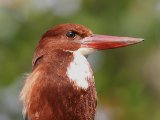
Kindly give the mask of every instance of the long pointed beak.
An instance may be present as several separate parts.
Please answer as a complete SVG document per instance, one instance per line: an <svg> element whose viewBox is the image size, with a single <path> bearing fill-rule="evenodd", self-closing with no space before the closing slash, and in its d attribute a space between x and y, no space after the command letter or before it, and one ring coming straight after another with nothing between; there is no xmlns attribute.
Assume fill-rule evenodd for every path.
<svg viewBox="0 0 160 120"><path fill-rule="evenodd" d="M110 49L122 47L138 43L143 41L143 39L141 38L124 37L113 36L101 35L93 34L92 36L86 37L85 38L81 40L81 47L90 48L92 48L100 50Z"/></svg>

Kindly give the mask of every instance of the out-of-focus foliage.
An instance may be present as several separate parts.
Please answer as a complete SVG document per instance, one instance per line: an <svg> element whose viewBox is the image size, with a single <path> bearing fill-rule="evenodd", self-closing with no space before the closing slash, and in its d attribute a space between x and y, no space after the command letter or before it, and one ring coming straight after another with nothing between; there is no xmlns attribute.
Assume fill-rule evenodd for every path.
<svg viewBox="0 0 160 120"><path fill-rule="evenodd" d="M136 45L119 49L100 52L90 56L89 59L94 69L97 89L99 98L98 103L101 106L97 108L102 112L98 112L97 119L106 120L160 120L160 41L160 0L83 0L22 0L24 1L16 0L0 0L0 61L1 65L0 70L0 120L16 120L22 118L20 104L18 101L18 95L23 83L24 77L23 79L24 73L31 71L31 60L36 45L42 34L48 29L55 25L62 23L77 23L82 24L92 29L94 33L107 34L111 35L141 37L145 39L143 43Z"/></svg>

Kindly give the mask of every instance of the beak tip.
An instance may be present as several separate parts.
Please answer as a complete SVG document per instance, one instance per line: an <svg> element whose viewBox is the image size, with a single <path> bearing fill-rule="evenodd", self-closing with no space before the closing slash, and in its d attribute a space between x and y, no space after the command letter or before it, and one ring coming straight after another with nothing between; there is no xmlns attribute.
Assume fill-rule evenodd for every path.
<svg viewBox="0 0 160 120"><path fill-rule="evenodd" d="M138 38L138 42L143 42L145 40L142 38Z"/></svg>
<svg viewBox="0 0 160 120"><path fill-rule="evenodd" d="M128 44L134 44L139 43L144 41L144 39L142 38L134 38L130 41L128 41Z"/></svg>

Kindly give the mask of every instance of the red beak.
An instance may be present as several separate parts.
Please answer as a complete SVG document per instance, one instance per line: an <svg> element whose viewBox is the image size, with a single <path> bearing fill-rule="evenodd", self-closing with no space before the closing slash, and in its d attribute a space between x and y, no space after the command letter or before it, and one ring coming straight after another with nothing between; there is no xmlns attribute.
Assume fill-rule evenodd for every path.
<svg viewBox="0 0 160 120"><path fill-rule="evenodd" d="M81 41L81 47L92 48L100 50L109 49L122 47L138 43L144 40L141 38L124 37L110 36L104 35L100 35L94 34L92 36L86 37Z"/></svg>

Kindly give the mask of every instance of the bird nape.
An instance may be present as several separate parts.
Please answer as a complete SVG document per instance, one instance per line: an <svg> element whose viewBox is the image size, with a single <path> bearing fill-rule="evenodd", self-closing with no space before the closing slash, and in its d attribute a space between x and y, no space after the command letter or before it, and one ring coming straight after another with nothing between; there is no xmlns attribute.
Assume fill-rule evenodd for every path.
<svg viewBox="0 0 160 120"><path fill-rule="evenodd" d="M91 30L81 25L77 24L61 24L50 29L43 35L36 48L32 63L32 72L28 76L25 81L24 86L20 94L20 98L23 103L23 113L25 118L29 120L93 120L95 116L97 96L95 84L92 70L85 56L97 50L103 50L115 48L122 47L138 43L144 40L140 38L122 37L102 35L93 34Z"/></svg>

